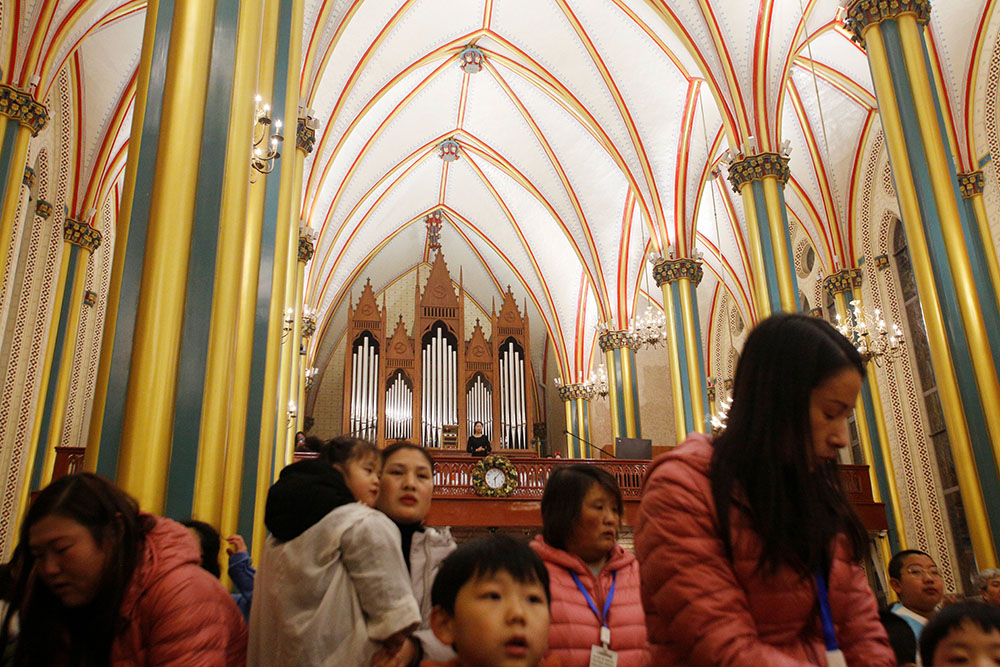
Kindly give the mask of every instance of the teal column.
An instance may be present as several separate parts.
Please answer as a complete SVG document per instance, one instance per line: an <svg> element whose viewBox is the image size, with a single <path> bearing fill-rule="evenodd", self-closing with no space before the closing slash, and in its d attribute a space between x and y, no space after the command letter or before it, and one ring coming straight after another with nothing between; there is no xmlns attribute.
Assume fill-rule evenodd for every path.
<svg viewBox="0 0 1000 667"><path fill-rule="evenodd" d="M871 477L874 500L885 504L888 527L888 537L892 554L900 551L905 543L902 533L902 517L897 484L880 401L875 401L879 394L877 383L875 363L872 357L863 355L867 370L855 412L860 442ZM863 275L861 268L847 268L829 276L824 281L824 288L834 297L838 307L838 322L853 318L855 302L860 309L860 289L862 285ZM851 340L856 344L861 341Z"/></svg>
<svg viewBox="0 0 1000 667"><path fill-rule="evenodd" d="M582 459L594 458L589 444L591 440L589 404L590 393L588 388L581 384L571 384L558 387L558 395L565 404L566 416L567 458Z"/></svg>
<svg viewBox="0 0 1000 667"><path fill-rule="evenodd" d="M605 354L608 371L609 392L613 438L625 437L630 438L640 438L641 428L639 408L638 384L635 357L639 345L638 338L626 331L608 331L601 335L598 340L601 349Z"/></svg>

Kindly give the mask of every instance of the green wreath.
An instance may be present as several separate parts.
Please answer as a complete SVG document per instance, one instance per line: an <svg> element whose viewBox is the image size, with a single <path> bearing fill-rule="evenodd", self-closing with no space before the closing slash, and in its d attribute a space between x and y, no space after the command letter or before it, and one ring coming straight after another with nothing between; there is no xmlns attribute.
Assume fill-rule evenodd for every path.
<svg viewBox="0 0 1000 667"><path fill-rule="evenodd" d="M490 455L480 460L476 465L473 471L472 482L474 492L479 496L492 497L505 497L512 493L518 484L517 477L517 470L507 458L499 455ZM487 471L494 468L502 470L506 478L504 484L497 488L492 488L486 484L485 476Z"/></svg>

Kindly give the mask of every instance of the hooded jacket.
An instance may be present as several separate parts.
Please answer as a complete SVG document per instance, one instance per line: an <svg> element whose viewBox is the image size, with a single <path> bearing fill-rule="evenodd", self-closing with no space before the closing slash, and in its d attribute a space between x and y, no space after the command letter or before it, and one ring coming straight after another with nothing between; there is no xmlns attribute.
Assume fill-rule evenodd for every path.
<svg viewBox="0 0 1000 667"><path fill-rule="evenodd" d="M430 628L431 596L431 588L442 560L457 548L448 527L440 528L424 527L413 534L409 555L410 575L414 595L419 606L422 620L419 629L413 634L421 641L425 658L432 660L448 660L454 656L454 651L437 640Z"/></svg>
<svg viewBox="0 0 1000 667"><path fill-rule="evenodd" d="M399 530L384 514L354 501L340 473L330 466L316 461L303 461L287 467L269 492L265 512L265 524L272 533L265 545L255 580L250 622L249 665L326 666L367 665L384 640L400 632L412 630L421 619L402 555Z"/></svg>
<svg viewBox="0 0 1000 667"><path fill-rule="evenodd" d="M143 556L132 577L122 603L121 614L126 623L124 630L112 642L111 663L116 667L166 665L184 665L194 667L238 666L246 663L247 629L240 613L230 596L216 579L201 567L200 548L184 526L169 519L155 517L155 525L146 536Z"/></svg>
<svg viewBox="0 0 1000 667"><path fill-rule="evenodd" d="M551 594L549 644L548 656L557 658L562 667L585 667L590 664L591 646L600 644L600 623L570 574L575 573L587 590L598 609L602 611L614 577L615 591L607 620L611 635L610 648L618 653L618 667L637 667L648 664L649 658L645 619L640 596L639 565L634 555L618 545L613 549L607 562L596 577L580 558L564 550L549 546L539 534L529 545L541 557L549 573Z"/></svg>
<svg viewBox="0 0 1000 667"><path fill-rule="evenodd" d="M718 528L709 475L712 446L704 435L692 433L681 447L654 460L645 480L635 542L642 573L642 595L655 665L735 665L785 667L827 664L819 618L817 593L814 581L785 566L769 577L756 572L762 545L745 512L735 503L731 511L732 560L727 558ZM835 542L827 585L838 645L851 666L890 666L896 664L877 613L877 605L862 567L851 559L845 537Z"/></svg>

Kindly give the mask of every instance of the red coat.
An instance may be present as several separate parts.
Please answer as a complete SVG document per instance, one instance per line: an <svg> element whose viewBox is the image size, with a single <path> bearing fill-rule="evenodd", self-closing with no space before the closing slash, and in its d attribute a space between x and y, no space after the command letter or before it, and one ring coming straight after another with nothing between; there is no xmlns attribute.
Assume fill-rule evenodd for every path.
<svg viewBox="0 0 1000 667"><path fill-rule="evenodd" d="M128 622L127 628L113 641L111 663L116 667L128 666L181 665L192 667L242 666L246 662L247 628L241 614L229 594L212 575L200 567L200 550L194 538L184 526L172 520L156 517L154 527L146 537L145 553L132 578L122 604L122 615Z"/></svg>
<svg viewBox="0 0 1000 667"><path fill-rule="evenodd" d="M636 551L641 564L642 594L656 666L681 665L768 665L772 667L826 664L815 586L811 578L803 578L789 568L780 569L773 577L761 577L755 570L762 545L743 511L733 506L731 517L732 562L727 557L716 524L716 512L708 477L712 447L706 436L693 433L681 447L654 460L646 479L636 533ZM890 666L896 664L862 567L849 559L845 541L837 540L828 585L830 602L838 642L850 666Z"/></svg>
<svg viewBox="0 0 1000 667"><path fill-rule="evenodd" d="M576 573L599 609L603 610L606 598L612 583L612 574L617 572L614 594L607 621L611 634L610 648L618 652L618 667L636 667L647 664L649 655L645 619L640 595L639 564L633 554L616 545L609 559L596 578L580 558L563 550L550 547L539 534L530 545L544 561L550 577L551 615L548 656L557 658L562 667L585 667L589 664L592 645L600 644L600 624L570 574L571 570Z"/></svg>

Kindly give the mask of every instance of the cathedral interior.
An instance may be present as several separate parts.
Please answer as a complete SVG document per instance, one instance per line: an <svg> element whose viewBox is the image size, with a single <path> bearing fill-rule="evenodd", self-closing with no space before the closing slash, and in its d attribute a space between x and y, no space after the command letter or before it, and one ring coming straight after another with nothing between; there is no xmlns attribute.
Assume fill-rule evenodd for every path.
<svg viewBox="0 0 1000 667"><path fill-rule="evenodd" d="M480 420L493 449L513 460L651 458L696 432L722 428L741 346L754 323L776 311L802 312L834 322L861 350L869 368L841 464L857 467L881 513L873 533L873 563L898 548L920 548L936 559L950 591L970 590L970 574L997 565L1000 548L1000 180L991 156L1000 154L1000 13L990 0L0 0L0 318L0 468L3 472L0 543L8 556L31 493L67 470L93 470L114 480L154 513L201 519L260 544L263 534L258 509L278 470L294 458L297 431L326 439L346 432L383 444L401 437L438 450L458 494L465 443Z"/></svg>

